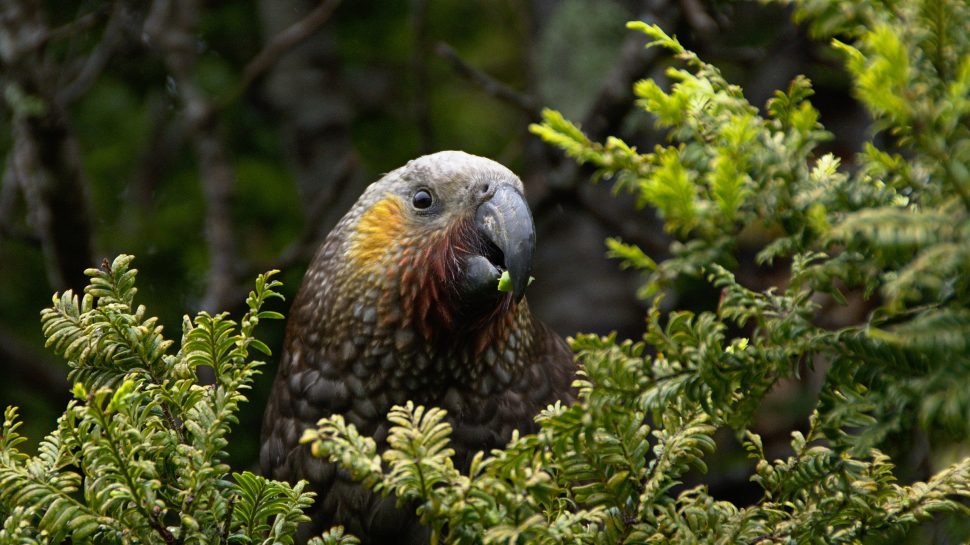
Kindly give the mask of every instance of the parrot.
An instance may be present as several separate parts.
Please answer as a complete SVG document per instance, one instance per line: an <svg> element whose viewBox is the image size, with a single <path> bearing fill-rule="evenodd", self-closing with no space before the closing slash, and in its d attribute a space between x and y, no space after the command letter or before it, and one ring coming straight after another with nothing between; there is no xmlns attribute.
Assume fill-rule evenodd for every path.
<svg viewBox="0 0 970 545"><path fill-rule="evenodd" d="M390 408L407 402L447 410L455 466L466 471L475 453L505 446L515 430L523 434L538 431L534 416L549 404L575 402L576 363L565 340L533 315L523 294L530 283L536 232L521 180L508 168L492 160L458 151L444 151L416 158L369 185L321 244L310 264L291 307L277 372L264 413L259 456L260 469L266 477L292 482L305 479L317 496L301 535L316 535L334 525L341 525L365 544L427 544L430 534L411 509L398 508L394 497L382 497L350 479L350 474L325 459L313 456L308 445L300 445L300 436L322 418L338 414L384 449L389 428L386 416ZM497 288L504 275L508 285L504 291Z"/></svg>

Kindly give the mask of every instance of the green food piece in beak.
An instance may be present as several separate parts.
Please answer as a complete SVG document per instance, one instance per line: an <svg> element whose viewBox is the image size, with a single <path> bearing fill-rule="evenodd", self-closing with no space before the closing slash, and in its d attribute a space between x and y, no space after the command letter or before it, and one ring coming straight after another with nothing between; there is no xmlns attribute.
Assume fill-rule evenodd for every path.
<svg viewBox="0 0 970 545"><path fill-rule="evenodd" d="M502 272L501 278L499 278L497 287L498 291L509 293L513 291L513 288L509 272L506 270ZM531 285L534 281L536 277L530 276L527 285Z"/></svg>

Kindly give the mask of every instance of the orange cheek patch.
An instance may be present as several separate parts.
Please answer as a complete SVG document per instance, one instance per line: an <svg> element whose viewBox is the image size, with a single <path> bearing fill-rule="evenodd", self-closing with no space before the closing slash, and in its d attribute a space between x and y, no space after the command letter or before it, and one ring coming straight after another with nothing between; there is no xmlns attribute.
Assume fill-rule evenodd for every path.
<svg viewBox="0 0 970 545"><path fill-rule="evenodd" d="M381 262L388 250L400 237L405 227L401 202L397 197L389 195L379 201L362 215L352 236L349 256L359 266L368 268Z"/></svg>

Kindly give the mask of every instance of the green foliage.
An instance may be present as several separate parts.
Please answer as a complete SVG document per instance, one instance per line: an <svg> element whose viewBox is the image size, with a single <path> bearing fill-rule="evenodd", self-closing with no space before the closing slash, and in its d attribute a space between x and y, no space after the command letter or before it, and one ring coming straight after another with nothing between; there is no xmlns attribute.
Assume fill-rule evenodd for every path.
<svg viewBox="0 0 970 545"><path fill-rule="evenodd" d="M269 354L267 347L252 334L261 320L283 318L280 313L261 309L268 300L280 297L274 271L259 276L247 299L248 311L238 324L224 313L184 318L181 349L172 355L173 342L164 338L162 329L143 307L134 305L136 270L128 268L133 257L123 255L97 269L87 270L91 282L81 297L68 291L54 296L52 306L42 312L42 323L48 346L69 362L74 396L53 432L43 439L34 457L17 449L25 439L17 431L21 424L15 407L6 408L0 440L0 513L4 518L0 539L4 543L292 543L297 525L308 518L302 512L312 504L313 494L304 491L304 481L292 486L246 472L229 474L225 450L231 425L262 362L252 359L250 349ZM217 382L209 387L198 382L197 370L204 366L213 369ZM326 536L324 543L351 543L338 532Z"/></svg>
<svg viewBox="0 0 970 545"><path fill-rule="evenodd" d="M400 504L411 501L418 502L417 512L423 522L432 527L432 543L445 539L448 543L561 543L567 536L584 535L592 537L608 517L602 507L577 510L571 508L555 478L556 467L548 465L549 459L541 453L545 442L541 435L514 439L508 449L486 459L481 452L474 459L468 476L463 475L454 467L450 457L453 452L447 446L452 427L442 421L446 412L437 408L426 410L409 402L406 406L392 409L388 417L395 425L388 437L388 449L381 455L376 454L376 445L371 438L362 436L338 414L322 421L319 429L306 431L303 442L312 442L315 454L328 457L350 470L352 475L377 491L397 495Z"/></svg>
<svg viewBox="0 0 970 545"><path fill-rule="evenodd" d="M642 341L579 334L571 342L581 364L578 404L550 406L537 417L542 430L475 460L467 476L452 467L443 412L409 405L393 409L388 451L379 455L374 442L334 415L303 439L375 490L417 505L422 520L432 528L435 543L892 543L939 513L970 514L970 462L965 446L970 437L970 243L970 39L970 5L959 1L850 2L830 0L794 0L795 12L820 37L841 36L832 44L843 56L857 96L873 117L873 138L847 169L838 157L816 151L829 137L810 102L812 83L800 75L760 110L746 101L743 91L657 26L631 22L687 66L668 69L669 90L649 79L634 86L639 102L671 140L646 154L614 137L596 143L558 112L548 110L533 132L635 196L639 205L654 207L675 239L668 258L657 263L637 247L612 238L607 243L609 255L646 275L640 295L653 302ZM824 380L805 432L791 432L790 455L769 455L752 426L772 388L817 365ZM714 434L729 429L745 447L761 497L747 505L716 499L705 485L686 485L688 471L704 472L716 449ZM932 458L926 480L903 484L889 453L901 450L896 439L914 434L959 454L951 464ZM708 282L722 292L716 310L661 312L660 300L685 276ZM753 289L738 282L739 249L752 247L759 266L788 267L788 280L769 289ZM862 322L835 329L823 328L823 301L846 304L851 296L871 310ZM751 229L770 235L751 241Z"/></svg>

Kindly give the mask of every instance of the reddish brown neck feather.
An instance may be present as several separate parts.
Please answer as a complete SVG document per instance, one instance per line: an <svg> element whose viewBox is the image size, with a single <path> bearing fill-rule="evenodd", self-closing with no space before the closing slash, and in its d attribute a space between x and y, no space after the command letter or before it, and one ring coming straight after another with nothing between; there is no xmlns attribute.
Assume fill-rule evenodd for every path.
<svg viewBox="0 0 970 545"><path fill-rule="evenodd" d="M460 304L459 283L465 258L476 252L483 244L470 220L465 219L458 222L443 235L434 240L422 251L411 253L401 261L401 281L400 292L405 313L410 314L413 327L428 342L453 342L472 347L477 355L492 342L498 339L507 326L513 304L511 294L505 294L499 297L487 308L469 308ZM449 339L434 338L444 332ZM411 282L416 282L417 289L413 289Z"/></svg>

